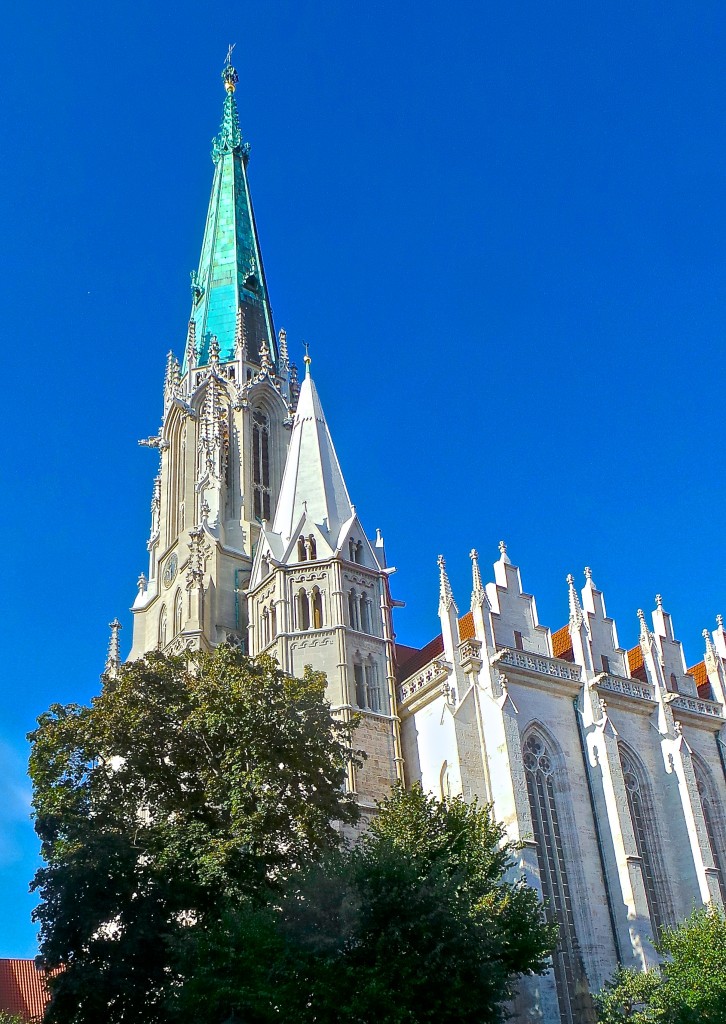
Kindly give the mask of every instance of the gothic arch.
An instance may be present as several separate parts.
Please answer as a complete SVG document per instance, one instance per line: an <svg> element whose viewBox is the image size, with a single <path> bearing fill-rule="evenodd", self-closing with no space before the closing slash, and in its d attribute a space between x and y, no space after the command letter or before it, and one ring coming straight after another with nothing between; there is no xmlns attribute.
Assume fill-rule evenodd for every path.
<svg viewBox="0 0 726 1024"><path fill-rule="evenodd" d="M559 929L559 940L552 959L562 1024L589 1024L594 1021L594 1011L578 935L592 935L587 892L581 866L582 862L574 817L565 759L559 745L548 729L537 720L529 724L522 737L524 771L533 828L543 895L548 919L556 921Z"/></svg>
<svg viewBox="0 0 726 1024"><path fill-rule="evenodd" d="M168 641L168 620L166 604L163 604L160 611L158 625L158 649L163 651Z"/></svg>
<svg viewBox="0 0 726 1024"><path fill-rule="evenodd" d="M718 874L718 883L722 901L726 907L726 823L721 802L709 768L704 760L691 750L691 758L706 829L707 838Z"/></svg>
<svg viewBox="0 0 726 1024"><path fill-rule="evenodd" d="M178 588L175 595L174 604L174 619L173 624L174 636L177 636L182 630L184 624L183 605L183 596L181 588Z"/></svg>
<svg viewBox="0 0 726 1024"><path fill-rule="evenodd" d="M618 750L638 855L641 859L647 901L654 933L653 938L658 940L662 927L675 924L675 919L665 865L662 856L663 844L655 809L657 805L655 800L649 772L639 755L623 741L618 741Z"/></svg>
<svg viewBox="0 0 726 1024"><path fill-rule="evenodd" d="M169 443L167 451L166 504L167 512L166 520L168 525L167 543L172 543L184 528L184 515L187 474L186 457L187 452L186 415L176 406L172 406L164 431L166 439Z"/></svg>

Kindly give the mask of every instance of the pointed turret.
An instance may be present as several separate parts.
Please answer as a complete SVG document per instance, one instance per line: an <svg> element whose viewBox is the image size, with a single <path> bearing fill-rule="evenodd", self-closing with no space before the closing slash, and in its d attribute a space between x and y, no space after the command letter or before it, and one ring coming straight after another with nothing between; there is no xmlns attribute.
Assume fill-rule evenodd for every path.
<svg viewBox="0 0 726 1024"><path fill-rule="evenodd" d="M272 362L277 362L276 340L246 172L250 146L242 140L235 95L238 75L228 56L222 76L226 94L220 131L213 141L212 157L215 165L213 182L198 271L192 273L192 319L195 323L199 366L208 364L211 336L216 335L220 348L220 362L234 359L241 311L250 358L254 361L260 350L266 349ZM186 371L189 358L187 354L184 366Z"/></svg>
<svg viewBox="0 0 726 1024"><path fill-rule="evenodd" d="M292 536L305 512L310 520L327 533L331 547L336 550L341 527L353 517L354 513L316 388L310 373L310 357L306 355L306 375L302 384L294 420L283 478L272 530L287 542Z"/></svg>

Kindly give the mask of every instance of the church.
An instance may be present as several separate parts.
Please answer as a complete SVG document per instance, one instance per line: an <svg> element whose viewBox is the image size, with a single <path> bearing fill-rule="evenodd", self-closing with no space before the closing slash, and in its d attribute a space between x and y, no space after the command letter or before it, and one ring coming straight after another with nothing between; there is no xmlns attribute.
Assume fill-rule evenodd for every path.
<svg viewBox="0 0 726 1024"><path fill-rule="evenodd" d="M536 888L559 927L560 940L547 975L523 979L512 1012L517 1023L580 1024L594 1019L589 992L601 988L619 963L645 969L658 961L653 945L663 928L679 923L697 905L726 902L726 632L719 616L714 632L703 630L704 660L688 669L672 620L658 595L650 617L639 610L640 644L624 650L590 567L580 589L570 575L562 588L563 626L554 631L539 623L535 598L524 590L519 569L501 541L490 582L485 583L477 551L471 550L471 601L463 616L457 606L443 558L438 563L440 634L420 650L396 644L385 540L367 535L347 488L306 354L301 376L291 360L284 330L275 331L247 176L249 148L242 138L235 96L238 75L228 59L222 75L225 92L221 129L213 142L213 180L198 270L191 275L191 311L181 358L167 355L160 432L139 443L159 450L159 469L153 483L147 570L138 577L131 659L153 650L175 653L229 643L275 657L284 671L299 675L307 664L326 673L330 704L340 717L361 716L355 740L368 757L347 779L365 817L396 782L419 783L440 798L459 795L487 804L521 849L518 870ZM119 665L119 622L114 620L106 669Z"/></svg>

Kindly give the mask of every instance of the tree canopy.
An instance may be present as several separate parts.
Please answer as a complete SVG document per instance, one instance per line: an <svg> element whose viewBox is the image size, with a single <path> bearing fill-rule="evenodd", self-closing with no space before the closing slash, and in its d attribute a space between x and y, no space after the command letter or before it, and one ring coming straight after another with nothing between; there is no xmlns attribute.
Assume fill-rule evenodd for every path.
<svg viewBox="0 0 726 1024"><path fill-rule="evenodd" d="M54 997L45 1018L48 1022L164 1021L173 945L188 925L219 919L230 904L243 901L264 905L295 868L340 845L340 823L354 824L359 814L344 786L351 753L349 730L329 714L323 675L308 671L302 680L286 676L268 658L252 661L233 648L219 647L211 654L175 658L154 654L123 667L117 678L105 678L101 695L88 707L55 705L41 717L33 735L30 765L36 822L45 863L32 882L42 901L35 915L41 926L41 952L48 965L64 967L52 984Z"/></svg>
<svg viewBox="0 0 726 1024"><path fill-rule="evenodd" d="M726 918L722 910L711 906L695 910L687 920L677 928L665 930L656 949L664 957L660 969L646 973L621 968L596 998L601 1024L701 1024L722 1024L726 1019Z"/></svg>

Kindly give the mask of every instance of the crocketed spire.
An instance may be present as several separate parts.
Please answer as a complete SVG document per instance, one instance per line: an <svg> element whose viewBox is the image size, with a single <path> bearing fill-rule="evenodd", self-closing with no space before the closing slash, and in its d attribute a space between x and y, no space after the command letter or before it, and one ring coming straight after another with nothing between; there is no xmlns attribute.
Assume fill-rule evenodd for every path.
<svg viewBox="0 0 726 1024"><path fill-rule="evenodd" d="M446 569L446 564L443 555L438 555L437 562L439 569L440 591L440 603L444 608L449 609L454 603L453 593Z"/></svg>

